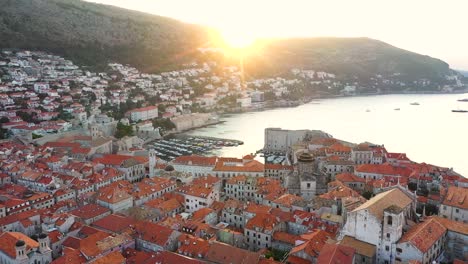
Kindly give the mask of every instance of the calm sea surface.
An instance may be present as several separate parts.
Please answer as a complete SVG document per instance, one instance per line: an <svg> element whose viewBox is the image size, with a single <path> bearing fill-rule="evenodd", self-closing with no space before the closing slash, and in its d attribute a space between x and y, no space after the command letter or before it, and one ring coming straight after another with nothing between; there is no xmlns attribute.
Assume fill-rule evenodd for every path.
<svg viewBox="0 0 468 264"><path fill-rule="evenodd" d="M468 113L452 113L451 109L463 109L468 110L468 103L457 102L457 99L468 98L468 94L446 94L442 95L390 95L326 99L291 108L282 108L258 112L252 112L225 116L221 118L225 123L191 131L186 134L243 140L245 145L237 147L224 148L216 152L217 155L238 157L253 152L262 148L264 143L264 129L268 127L280 127L284 129L309 129L322 130L337 138L356 143L367 141L378 144L384 144L389 152L406 152L408 157L417 162L425 162L446 167L452 167L464 176L468 176ZM419 102L419 106L409 105L413 102ZM400 107L399 111L393 110Z"/></svg>

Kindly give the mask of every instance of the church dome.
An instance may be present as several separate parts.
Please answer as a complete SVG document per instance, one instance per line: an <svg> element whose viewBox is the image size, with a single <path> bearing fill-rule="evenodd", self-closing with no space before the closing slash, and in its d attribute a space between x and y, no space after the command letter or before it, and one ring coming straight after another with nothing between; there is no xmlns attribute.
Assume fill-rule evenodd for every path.
<svg viewBox="0 0 468 264"><path fill-rule="evenodd" d="M309 153L307 152L303 152L305 153L300 154L298 158L298 161L303 162L312 162L314 161L314 157Z"/></svg>

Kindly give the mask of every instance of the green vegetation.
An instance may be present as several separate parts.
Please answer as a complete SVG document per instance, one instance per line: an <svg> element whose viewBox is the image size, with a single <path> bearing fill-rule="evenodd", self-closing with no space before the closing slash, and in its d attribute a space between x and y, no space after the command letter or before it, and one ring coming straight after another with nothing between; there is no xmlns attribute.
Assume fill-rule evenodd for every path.
<svg viewBox="0 0 468 264"><path fill-rule="evenodd" d="M116 131L115 136L115 137L119 139L124 137L127 136L133 136L134 134L133 127L130 125L125 125L120 122L118 122Z"/></svg>
<svg viewBox="0 0 468 264"><path fill-rule="evenodd" d="M265 47L259 55L245 60L245 70L253 75L278 74L283 74L291 68L313 69L338 74L338 78L353 81L355 76L361 79L368 79L378 74L387 74L400 73L399 79L410 80L425 78L435 81L442 81L444 75L450 72L449 65L441 60L400 49L383 42L367 38L309 38L305 39L282 39L270 41L265 41Z"/></svg>
<svg viewBox="0 0 468 264"><path fill-rule="evenodd" d="M364 191L362 194L362 196L368 200L371 198L372 198L373 194L371 191Z"/></svg>
<svg viewBox="0 0 468 264"><path fill-rule="evenodd" d="M60 54L71 59L78 64L91 66L97 70L104 70L108 62L117 61L134 65L147 72L155 72L175 68L180 64L188 61L186 56L191 54L182 51L192 50L206 41L207 37L207 30L198 26L186 24L172 19L119 8L76 0L6 0L1 2L0 15L0 48L19 48L43 50Z"/></svg>
<svg viewBox="0 0 468 264"><path fill-rule="evenodd" d="M32 139L36 139L44 137L41 135L37 135L39 134L32 133Z"/></svg>
<svg viewBox="0 0 468 264"><path fill-rule="evenodd" d="M151 122L153 123L153 127L158 127L166 131L168 131L176 128L174 124L174 123L171 122L170 119L166 118L157 118L159 119L155 119Z"/></svg>
<svg viewBox="0 0 468 264"><path fill-rule="evenodd" d="M268 259L272 257L273 257L274 260L278 261L282 261L288 253L287 251L283 251L275 249L270 249L265 255L266 258Z"/></svg>
<svg viewBox="0 0 468 264"><path fill-rule="evenodd" d="M116 62L133 65L143 72L159 72L179 68L182 63L194 61L203 62L215 59L220 65L212 70L217 74L223 74L221 65L239 65L239 58L227 58L215 53L202 54L196 51L197 47L213 45L212 39L218 37L210 30L200 26L191 25L167 18L79 0L2 0L0 11L0 48L42 50L62 55L80 65L89 66L97 70L105 70L107 62ZM379 74L390 75L398 73L395 78L407 83L423 78L431 80L433 85L424 89L437 89L439 85L447 83L443 75L452 73L447 63L440 60L400 49L380 41L366 38L309 38L305 39L269 39L261 41L261 50L244 58L245 78L272 76L291 76L290 68L308 69L336 73L338 79L351 83L358 82L372 84L371 78ZM326 87L313 87L306 86L290 94L290 99L298 99L302 91L311 90L329 92ZM196 95L205 93L205 84L192 84ZM395 85L388 89L398 90Z"/></svg>
<svg viewBox="0 0 468 264"><path fill-rule="evenodd" d="M29 113L21 111L17 111L16 114L24 121L30 123L32 123L36 121L35 118L37 114L35 112Z"/></svg>

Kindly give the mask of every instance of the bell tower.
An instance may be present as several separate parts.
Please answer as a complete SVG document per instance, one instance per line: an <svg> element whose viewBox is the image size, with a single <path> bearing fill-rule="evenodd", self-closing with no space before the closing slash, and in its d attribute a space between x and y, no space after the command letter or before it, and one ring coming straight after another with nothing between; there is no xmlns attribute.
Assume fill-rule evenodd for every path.
<svg viewBox="0 0 468 264"><path fill-rule="evenodd" d="M148 175L150 178L155 177L155 173L156 159L156 151L154 149L150 149L149 152L149 175Z"/></svg>

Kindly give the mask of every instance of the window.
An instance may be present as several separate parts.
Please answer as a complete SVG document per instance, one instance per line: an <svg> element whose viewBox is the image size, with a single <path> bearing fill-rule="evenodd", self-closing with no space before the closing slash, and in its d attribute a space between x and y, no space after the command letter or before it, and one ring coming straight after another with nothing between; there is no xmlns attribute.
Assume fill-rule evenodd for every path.
<svg viewBox="0 0 468 264"><path fill-rule="evenodd" d="M402 253L402 249L400 248L396 248L396 250L398 253Z"/></svg>
<svg viewBox="0 0 468 264"><path fill-rule="evenodd" d="M457 212L455 213L459 213L459 209L454 210Z"/></svg>
<svg viewBox="0 0 468 264"><path fill-rule="evenodd" d="M307 188L311 188L311 184L309 183L307 183Z"/></svg>
<svg viewBox="0 0 468 264"><path fill-rule="evenodd" d="M392 225L392 216L387 216L387 223L388 225Z"/></svg>
<svg viewBox="0 0 468 264"><path fill-rule="evenodd" d="M385 250L388 251L389 251L389 246L385 246Z"/></svg>
<svg viewBox="0 0 468 264"><path fill-rule="evenodd" d="M390 234L388 232L386 235L387 238L390 238Z"/></svg>

